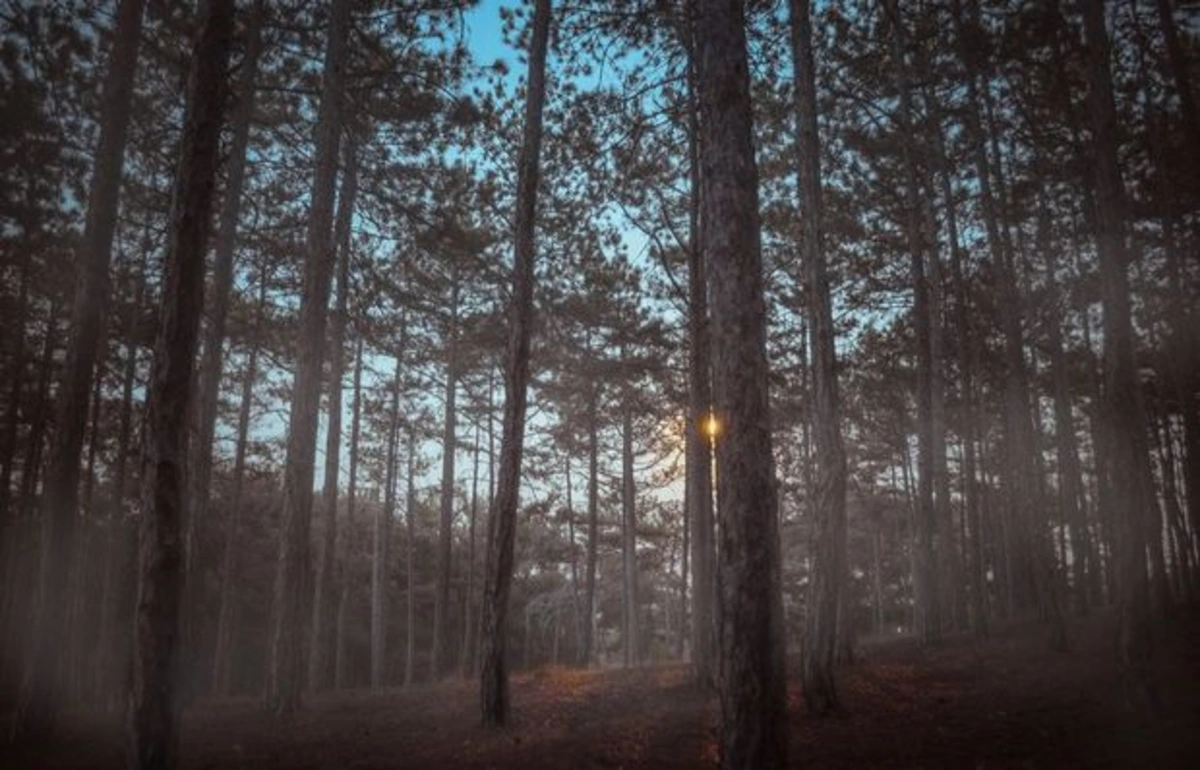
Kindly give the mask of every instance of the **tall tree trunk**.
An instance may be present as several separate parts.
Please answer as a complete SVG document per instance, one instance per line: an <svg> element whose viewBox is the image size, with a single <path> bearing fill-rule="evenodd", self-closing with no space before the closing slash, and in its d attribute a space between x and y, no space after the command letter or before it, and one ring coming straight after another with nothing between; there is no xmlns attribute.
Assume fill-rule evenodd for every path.
<svg viewBox="0 0 1200 770"><path fill-rule="evenodd" d="M266 703L277 714L289 714L299 706L304 672L305 612L312 587L310 537L316 440L326 329L326 310L335 259L331 233L344 93L344 73L352 0L334 0L331 8L316 134L316 158L306 245L303 292L300 300L298 354L289 419L280 537L268 647Z"/></svg>
<svg viewBox="0 0 1200 770"><path fill-rule="evenodd" d="M176 697L185 573L184 528L185 470L194 365L203 306L203 276L216 178L220 161L219 142L228 87L227 72L232 41L235 11L234 0L208 0L202 6L204 20L193 51L178 168L175 179L157 339L149 386L143 461L144 512L141 521L138 594L135 626L132 682L129 703L126 758L128 768L169 769L176 765L181 704Z"/></svg>
<svg viewBox="0 0 1200 770"><path fill-rule="evenodd" d="M17 306L11 317L5 321L8 326L7 345L10 350L11 380L3 435L0 439L0 537L3 541L0 545L8 548L11 536L9 515L12 508L12 479L15 462L26 366L25 357L25 337L28 332L27 325L32 249L20 249L18 272ZM27 226L25 236L30 237L35 235L34 228Z"/></svg>
<svg viewBox="0 0 1200 770"><path fill-rule="evenodd" d="M336 617L335 642L335 689L342 689L347 683L346 625L352 579L357 491L359 444L361 424L362 368L363 341L360 335L356 343L355 362L353 378L353 397L351 431L349 449L349 476L346 503L346 534L342 539L340 581L340 589Z"/></svg>
<svg viewBox="0 0 1200 770"><path fill-rule="evenodd" d="M138 346L136 327L137 312L145 303L146 282L145 271L149 253L143 252L134 290L130 287L135 298L126 315L123 332L125 344L116 454L114 461L112 494L110 502L108 560L102 594L102 606L96 646L100 661L97 666L98 688L108 705L123 701L129 650L132 645L128 635L132 632L132 611L136 590L136 528L125 510L129 460L133 444L134 390L136 382ZM131 274L130 285L135 280Z"/></svg>
<svg viewBox="0 0 1200 770"><path fill-rule="evenodd" d="M1154 700L1149 671L1151 644L1148 613L1149 591L1146 563L1146 518L1148 514L1148 445L1144 412L1137 383L1127 266L1130 262L1125 230L1124 187L1117 155L1117 122L1109 60L1110 54L1102 0L1086 0L1083 5L1083 20L1087 44L1088 100L1093 138L1092 159L1096 196L1097 232L1104 326L1105 408L1110 443L1113 510L1117 518L1118 606L1117 661L1129 695Z"/></svg>
<svg viewBox="0 0 1200 770"><path fill-rule="evenodd" d="M259 343L255 338L248 353L240 398L231 495L223 554L213 666L213 689L215 694L223 696L231 692L234 644L237 636L238 614L238 601L235 597L237 578L241 523L243 512L242 500L254 388L258 378ZM252 333L256 336L261 333L266 306L267 277L265 269L260 280L254 329Z"/></svg>
<svg viewBox="0 0 1200 770"><path fill-rule="evenodd" d="M415 560L416 544L415 478L416 472L416 433L414 424L410 424L408 429L405 509L406 537L406 646L404 680L404 687L410 687L414 681L416 615L415 617L416 596Z"/></svg>
<svg viewBox="0 0 1200 770"><path fill-rule="evenodd" d="M342 394L344 370L344 342L349 292L352 224L357 190L357 148L355 138L352 132L347 138L343 149L344 167L335 228L335 241L339 252L336 307L331 319L328 412L325 457L323 507L326 518L323 540L318 555L313 606L308 676L309 690L319 690L327 680L328 652L332 642L331 593L335 582L338 524L337 510L342 434Z"/></svg>
<svg viewBox="0 0 1200 770"><path fill-rule="evenodd" d="M56 395L55 429L43 499L44 523L37 609L33 623L34 657L22 690L14 726L14 734L53 733L56 715L63 705L60 695L60 659L66 647L57 641L72 638L66 623L69 562L73 549L78 505L80 462L93 373L101 339L105 339L109 293L109 273L140 34L144 0L122 0L117 8L112 47L101 100L100 132L89 191L85 227L75 255L76 280L65 361Z"/></svg>
<svg viewBox="0 0 1200 770"><path fill-rule="evenodd" d="M724 0L701 0L697 28L697 76L700 111L703 205L702 236L711 276L715 412L725 429L717 445L719 515L720 675L718 687L720 704L719 750L721 767L746 769L783 767L786 754L786 710L779 542L769 408L757 171L753 146L753 124L743 3Z"/></svg>
<svg viewBox="0 0 1200 770"><path fill-rule="evenodd" d="M200 630L198 618L201 582L198 566L197 544L206 540L200 533L210 502L213 462L213 450L219 394L224 365L223 357L228 315L234 280L234 259L248 154L250 127L254 112L259 59L262 51L262 28L266 11L264 0L256 0L246 19L245 48L234 93L235 105L231 115L232 133L226 177L213 258L211 301L203 337L202 352L193 417L197 437L190 468L191 487L186 514L185 547L187 598L184 609L185 639L184 659L199 655ZM186 665L187 676L196 678L200 665Z"/></svg>
<svg viewBox="0 0 1200 770"><path fill-rule="evenodd" d="M587 413L588 437L588 477L587 498L588 536L585 569L585 589L583 631L583 650L580 661L585 667L591 664L595 656L594 648L596 579L598 552L598 482L599 463L598 416L600 389L598 383L592 382L589 389L590 396Z"/></svg>
<svg viewBox="0 0 1200 770"><path fill-rule="evenodd" d="M917 386L918 469L917 473L916 544L914 583L916 632L922 644L933 644L940 639L939 597L934 552L936 521L933 492L934 460L934 445L932 384L931 323L928 279L925 266L929 243L921 210L919 176L914 139L912 97L906 53L904 25L896 0L888 0L886 8L892 30L891 45L900 100L898 122L902 138L902 150L905 178L906 233L910 255L914 298L912 310L916 332Z"/></svg>
<svg viewBox="0 0 1200 770"><path fill-rule="evenodd" d="M452 649L448 627L450 608L450 583L452 568L452 548L457 417L456 407L458 367L457 350L459 281L457 265L451 268L450 315L447 333L447 356L444 413L442 478L440 492L440 515L438 539L438 562L436 578L430 678L435 681L439 679Z"/></svg>
<svg viewBox="0 0 1200 770"><path fill-rule="evenodd" d="M370 666L371 688L378 689L384 685L386 654L386 605L388 552L391 543L390 524L395 512L397 456L400 424L400 397L402 385L401 359L397 357L390 409L386 458L384 498L383 507L376 510L373 529L373 553L371 579ZM412 588L411 582L406 588L411 596Z"/></svg>
<svg viewBox="0 0 1200 770"><path fill-rule="evenodd" d="M571 589L572 593L572 617L574 636L574 651L576 663L580 662L579 657L582 646L582 627L580 615L580 604L578 562L576 549L575 516L573 504L572 487L571 459L569 454L564 457L566 489L566 507L570 548Z"/></svg>
<svg viewBox="0 0 1200 770"><path fill-rule="evenodd" d="M832 672L836 654L838 605L846 568L846 467L840 427L832 306L823 243L823 217L815 68L809 0L790 0L789 5L796 99L802 231L802 247L808 293L807 309L813 365L813 390L810 410L816 447L817 468L812 500L812 563L808 591L802 676L804 698L810 713L827 714L837 707L838 700Z"/></svg>
<svg viewBox="0 0 1200 770"><path fill-rule="evenodd" d="M640 658L638 617L639 605L637 579L636 528L636 491L634 479L633 421L631 407L626 403L622 418L622 492L621 496L622 518L622 533L623 618L622 639L625 667L637 666Z"/></svg>
<svg viewBox="0 0 1200 770"><path fill-rule="evenodd" d="M474 624L474 605L476 542L476 529L478 509L478 492L481 446L480 426L476 421L472 454L472 473L469 512L466 587L463 602L463 611L464 627L460 657L460 665L463 678L468 678L474 674L474 651L473 646ZM572 574L574 583L574 558L572 554ZM569 481L568 477L568 502L569 500Z"/></svg>
<svg viewBox="0 0 1200 770"><path fill-rule="evenodd" d="M1087 532L1083 500L1082 479L1077 438L1070 393L1070 376L1063 347L1063 329L1066 324L1065 312L1058 311L1047 327L1047 345L1050 359L1053 394L1059 508L1064 523L1069 531L1070 543L1071 592L1074 597L1076 610L1086 614L1089 605L1087 567L1094 562ZM1047 276L1046 283L1051 288L1051 305L1061 305L1054 248L1050 241L1050 224L1046 205L1039 205L1037 232L1038 247L1046 261Z"/></svg>
<svg viewBox="0 0 1200 770"><path fill-rule="evenodd" d="M213 463L213 445L223 364L223 349L234 279L234 261L248 153L250 128L255 107L258 64L262 48L262 28L266 10L263 0L257 0L247 19L245 48L235 89L235 105L231 115L232 134L227 173L214 251L211 304L203 337L202 356L197 386L196 420L198 440L195 445L192 473L193 489L192 508L187 527L187 543L189 568L192 564L191 550L197 527L197 517L203 515L209 497Z"/></svg>
<svg viewBox="0 0 1200 770"><path fill-rule="evenodd" d="M971 536L969 545L965 536L961 548L953 548L951 530L947 529L944 540L949 551L948 577L959 586L955 593L955 610L959 626L964 627L964 611L976 636L987 636L986 596L976 463L978 412L975 395L974 338L969 311L970 295L963 264L964 258L958 223L958 213L942 124L942 113L931 92L927 92L926 103L936 112L933 138L940 190L943 201L949 243L951 280L955 296L953 321L959 334L958 359L960 378L959 385L962 415L962 451L961 484L963 500L962 530L970 529ZM970 550L970 576L963 562ZM952 523L948 518L943 525L952 529Z"/></svg>
<svg viewBox="0 0 1200 770"><path fill-rule="evenodd" d="M708 284L705 268L705 255L701 229L702 191L700 161L701 155L699 118L696 82L695 26L698 21L693 18L688 31L688 134L689 166L688 321L688 397L689 417L685 441L687 518L690 522L693 578L692 599L692 664L697 682L703 687L714 686L716 677L714 654L715 640L714 601L716 597L712 491L712 451L710 439L704 433L704 425L712 407L711 378L711 341L708 317Z"/></svg>
<svg viewBox="0 0 1200 770"><path fill-rule="evenodd" d="M481 707L484 724L501 726L508 721L509 695L506 654L508 600L510 591L525 423L530 341L532 332L536 213L547 51L551 18L551 0L536 0L532 24L526 97L524 137L519 159L512 298L509 316L510 331L505 373L506 393L498 487L489 522L489 570L486 577L482 618L483 654L481 673Z"/></svg>

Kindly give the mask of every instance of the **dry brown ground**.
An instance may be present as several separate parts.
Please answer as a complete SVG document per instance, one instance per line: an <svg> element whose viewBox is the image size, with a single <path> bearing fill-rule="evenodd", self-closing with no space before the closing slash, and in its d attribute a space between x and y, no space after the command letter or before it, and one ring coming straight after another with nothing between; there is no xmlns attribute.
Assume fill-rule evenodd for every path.
<svg viewBox="0 0 1200 770"><path fill-rule="evenodd" d="M1074 626L1071 653L1048 652L1043 628L1032 624L1007 626L984 644L956 638L927 653L905 639L865 644L861 660L838 674L844 709L833 718L813 719L804 713L797 685L790 688L791 765L808 768L1200 768L1200 617L1191 615L1158 639L1157 677L1162 712L1155 718L1125 709L1114 672L1111 623L1100 617ZM322 696L289 723L277 723L248 699L203 702L186 714L182 767L192 770L216 768L276 769L491 768L715 768L714 707L711 698L693 688L682 665L628 671L587 672L558 668L517 675L513 683L514 724L503 732L479 728L474 684L457 681L408 691L359 692ZM0 747L0 768L120 768L120 732L113 720L77 715L70 720L69 739L49 750L15 755Z"/></svg>

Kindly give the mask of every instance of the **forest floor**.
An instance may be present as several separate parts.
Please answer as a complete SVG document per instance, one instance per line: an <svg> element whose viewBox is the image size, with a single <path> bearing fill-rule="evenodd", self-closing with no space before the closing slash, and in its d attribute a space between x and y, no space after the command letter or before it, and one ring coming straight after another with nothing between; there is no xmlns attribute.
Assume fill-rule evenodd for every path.
<svg viewBox="0 0 1200 770"><path fill-rule="evenodd" d="M797 682L789 686L790 765L807 768L1200 768L1200 615L1194 611L1158 635L1155 670L1160 706L1156 717L1126 709L1114 668L1112 620L1100 616L1072 625L1070 653L1049 652L1045 625L1013 624L998 628L990 639L978 644L968 637L950 639L933 650L921 651L911 639L863 640L858 661L838 671L842 712L823 720L806 716ZM189 770L224 768L270 769L495 768L549 769L698 768L716 767L715 700L691 686L685 666L668 665L631 670L584 671L555 667L514 675L512 686L512 726L500 731L480 728L475 683L458 681L412 689L319 696L287 724L274 721L250 699L205 700L186 713L181 765ZM121 768L120 729L116 719L73 715L66 730L69 738L49 750L8 757L0 746L0 766L7 768Z"/></svg>

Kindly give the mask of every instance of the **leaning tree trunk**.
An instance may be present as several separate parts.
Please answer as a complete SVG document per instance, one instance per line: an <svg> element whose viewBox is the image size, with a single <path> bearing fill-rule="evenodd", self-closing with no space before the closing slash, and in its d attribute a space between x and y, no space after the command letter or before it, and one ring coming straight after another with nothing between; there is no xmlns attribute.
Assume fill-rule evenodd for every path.
<svg viewBox="0 0 1200 770"><path fill-rule="evenodd" d="M506 393L498 486L489 521L488 561L482 617L481 711L485 725L503 725L508 721L509 695L506 654L508 601L511 585L515 534L525 423L530 341L532 332L536 213L547 51L551 18L551 0L536 0L532 25L526 98L524 138L519 160L512 298L509 317L510 329L506 366Z"/></svg>
<svg viewBox="0 0 1200 770"><path fill-rule="evenodd" d="M743 3L724 0L701 0L696 31L703 206L702 235L711 276L715 414L725 428L717 446L719 516L718 580L720 600L719 754L722 767L744 769L783 767L787 745L782 604L776 494L771 442L757 171L754 155L750 84Z"/></svg>
<svg viewBox="0 0 1200 770"><path fill-rule="evenodd" d="M108 70L104 82L99 137L90 187L84 232L78 243L75 264L76 280L65 362L56 396L56 424L45 485L42 548L37 606L32 636L34 640L32 668L20 695L14 729L15 736L29 731L50 734L62 704L60 688L60 659L68 646L58 642L73 635L66 626L67 584L77 517L81 452L88 412L90 390L100 340L104 340L109 300L109 272L139 44L144 0L121 0L117 10Z"/></svg>
<svg viewBox="0 0 1200 770"><path fill-rule="evenodd" d="M1117 122L1109 60L1110 54L1102 0L1086 0L1083 5L1084 30L1087 41L1088 100L1093 138L1092 163L1096 193L1097 237L1103 310L1105 378L1104 403L1110 458L1112 508L1117 519L1118 663L1129 696L1152 698L1149 667L1151 646L1148 606L1150 598L1146 566L1146 525L1149 491L1143 485L1149 476L1146 425L1137 380L1127 267L1129 258L1125 229L1124 187L1117 154Z"/></svg>
<svg viewBox="0 0 1200 770"><path fill-rule="evenodd" d="M193 53L178 170L175 178L157 338L150 380L142 462L144 499L139 552L139 574L132 677L127 724L127 768L168 769L176 765L181 705L176 697L185 570L183 540L186 456L193 371L203 304L203 275L216 177L220 161L219 143L227 91L227 69L232 42L235 10L234 0L209 0L204 5L204 21Z"/></svg>
<svg viewBox="0 0 1200 770"><path fill-rule="evenodd" d="M801 197L802 247L808 290L807 306L813 358L813 397L810 410L815 438L817 466L812 506L812 565L808 589L802 673L803 693L808 710L816 714L826 714L837 707L838 699L832 672L836 655L838 606L846 567L846 463L840 428L832 304L822 240L824 230L821 194L820 147L809 0L789 0L799 145L799 181Z"/></svg>
<svg viewBox="0 0 1200 770"><path fill-rule="evenodd" d="M328 411L324 476L323 505L326 519L322 544L318 557L313 604L308 679L309 691L319 690L326 678L328 651L332 641L331 594L335 580L338 521L337 513L342 433L342 393L344 369L344 340L349 293L352 223L357 191L357 149L354 136L350 133L344 146L344 167L335 228L335 240L339 251L336 305L331 324Z"/></svg>
<svg viewBox="0 0 1200 770"><path fill-rule="evenodd" d="M331 232L344 92L344 70L352 0L334 0L331 10L316 134L316 158L308 225L303 290L300 300L298 354L290 412L284 475L283 506L280 522L280 538L269 632L265 699L268 708L279 714L289 714L299 706L304 675L305 611L312 588L310 538L316 441L326 330L326 309L334 265Z"/></svg>
<svg viewBox="0 0 1200 770"><path fill-rule="evenodd" d="M456 407L458 367L457 356L457 339L459 284L457 266L451 267L450 315L447 333L447 357L445 390L442 475L440 493L440 514L437 557L438 561L435 591L434 618L432 635L430 679L436 681L440 676L452 646L447 628L450 609L450 582L452 567L452 532L453 526L457 415Z"/></svg>

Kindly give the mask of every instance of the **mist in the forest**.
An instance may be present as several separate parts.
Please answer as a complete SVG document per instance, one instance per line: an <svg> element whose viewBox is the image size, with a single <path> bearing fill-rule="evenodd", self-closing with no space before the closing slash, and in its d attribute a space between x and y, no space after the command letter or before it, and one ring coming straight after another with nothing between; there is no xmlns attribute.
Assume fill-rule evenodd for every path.
<svg viewBox="0 0 1200 770"><path fill-rule="evenodd" d="M653 0L559 3L552 0L257 0L8 2L0 7L0 766L26 768L378 768L1187 767L1200 752L1200 613L1200 310L1200 9L1174 0L1021 3L1008 0Z"/></svg>

